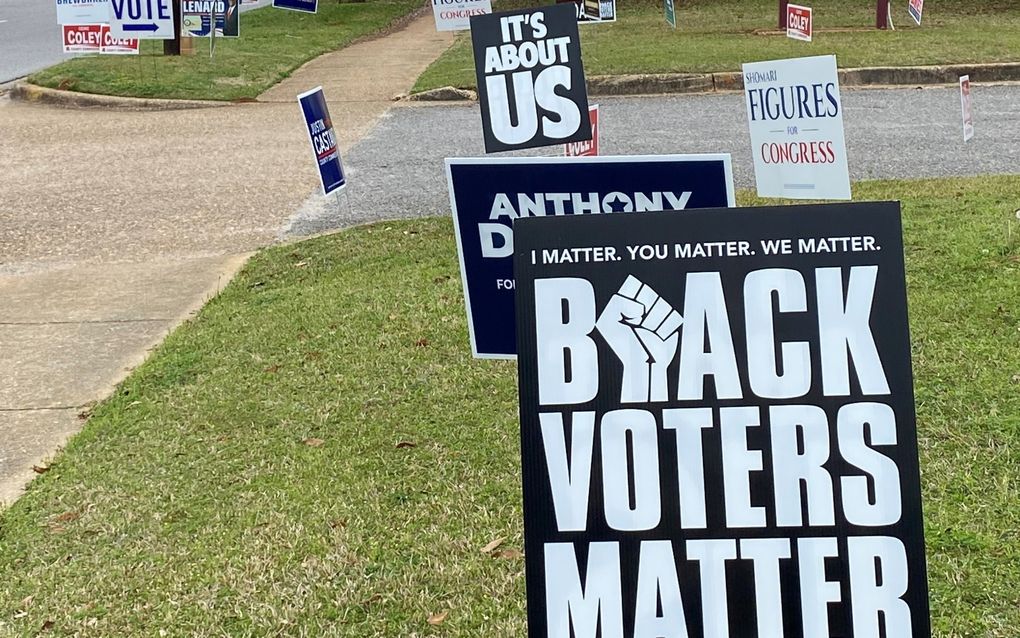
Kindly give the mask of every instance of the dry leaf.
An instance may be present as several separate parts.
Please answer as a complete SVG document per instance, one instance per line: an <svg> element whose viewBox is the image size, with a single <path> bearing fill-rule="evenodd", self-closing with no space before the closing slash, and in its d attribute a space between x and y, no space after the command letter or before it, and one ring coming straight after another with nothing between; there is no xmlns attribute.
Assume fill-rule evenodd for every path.
<svg viewBox="0 0 1020 638"><path fill-rule="evenodd" d="M294 266L298 268L302 268L307 267L307 262L303 261L296 263Z"/></svg>
<svg viewBox="0 0 1020 638"><path fill-rule="evenodd" d="M415 448L417 444L413 442L409 441L401 441L396 444L396 448L398 449Z"/></svg>
<svg viewBox="0 0 1020 638"><path fill-rule="evenodd" d="M79 518L80 514L74 511L69 511L56 517L54 522L70 522L75 520Z"/></svg>
<svg viewBox="0 0 1020 638"><path fill-rule="evenodd" d="M368 598L360 602L360 605L365 606L381 600L382 596L376 593Z"/></svg>
<svg viewBox="0 0 1020 638"><path fill-rule="evenodd" d="M317 438L308 438L303 441L307 446L317 448L322 446L325 442L324 440Z"/></svg>
<svg viewBox="0 0 1020 638"><path fill-rule="evenodd" d="M523 553L521 551L514 549L508 549L495 552L492 555L493 557L501 559L519 559L523 557Z"/></svg>
<svg viewBox="0 0 1020 638"><path fill-rule="evenodd" d="M442 624L446 619L449 614L449 610L435 614L431 615L428 619L428 624L435 626Z"/></svg>
<svg viewBox="0 0 1020 638"><path fill-rule="evenodd" d="M42 624L41 631L45 631L50 629L55 626L55 621L51 620L47 620Z"/></svg>
<svg viewBox="0 0 1020 638"><path fill-rule="evenodd" d="M490 542L481 549L481 553L486 554L490 554L501 545L505 541L505 537L501 537Z"/></svg>
<svg viewBox="0 0 1020 638"><path fill-rule="evenodd" d="M270 373L274 373L278 372L281 368L281 364L273 364L264 369L265 372Z"/></svg>
<svg viewBox="0 0 1020 638"><path fill-rule="evenodd" d="M330 529L342 529L346 527L347 523L347 519L335 519L329 523Z"/></svg>
<svg viewBox="0 0 1020 638"><path fill-rule="evenodd" d="M429 343L428 339L424 338L420 338L414 343L418 347L425 347L429 345Z"/></svg>
<svg viewBox="0 0 1020 638"><path fill-rule="evenodd" d="M42 474L50 470L50 465L33 465L32 468L33 471L38 474Z"/></svg>

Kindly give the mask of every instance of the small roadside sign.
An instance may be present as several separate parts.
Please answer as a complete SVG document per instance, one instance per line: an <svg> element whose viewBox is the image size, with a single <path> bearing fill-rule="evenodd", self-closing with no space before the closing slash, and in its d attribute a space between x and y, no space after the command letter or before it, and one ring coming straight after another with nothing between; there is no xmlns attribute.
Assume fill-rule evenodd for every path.
<svg viewBox="0 0 1020 638"><path fill-rule="evenodd" d="M110 33L109 24L82 24L80 25L62 25L63 43L63 53L71 53L86 54L90 53L124 55L139 54L139 41L135 39L126 39L114 38Z"/></svg>
<svg viewBox="0 0 1020 638"><path fill-rule="evenodd" d="M346 180L341 161L335 134L321 86L297 96L304 117L306 128L313 151L324 196L346 187Z"/></svg>
<svg viewBox="0 0 1020 638"><path fill-rule="evenodd" d="M131 38L164 40L174 39L176 34L171 0L110 0L109 24L112 36L116 38Z"/></svg>
<svg viewBox="0 0 1020 638"><path fill-rule="evenodd" d="M812 12L811 8L788 3L787 8L787 37L803 41L811 42L813 29Z"/></svg>
<svg viewBox="0 0 1020 638"><path fill-rule="evenodd" d="M140 42L137 38L117 38L112 35L108 23L102 26L102 46L100 52L101 54L118 55L138 55Z"/></svg>
<svg viewBox="0 0 1020 638"><path fill-rule="evenodd" d="M61 25L85 25L106 23L109 15L109 0L56 0L57 23Z"/></svg>
<svg viewBox="0 0 1020 638"><path fill-rule="evenodd" d="M185 37L211 37L212 33L210 26L213 14L215 18L215 37L239 37L239 0L182 0L181 5L182 16L181 23Z"/></svg>
<svg viewBox="0 0 1020 638"><path fill-rule="evenodd" d="M492 13L491 0L432 0L434 17L437 31L453 31L470 29L470 17L474 15L482 15Z"/></svg>
<svg viewBox="0 0 1020 638"><path fill-rule="evenodd" d="M589 141L573 142L565 144L565 156L570 157L599 156L599 105L589 105L589 114L591 122L592 139Z"/></svg>
<svg viewBox="0 0 1020 638"><path fill-rule="evenodd" d="M62 26L63 38L63 53L99 53L102 45L102 24L84 24L76 25L66 24Z"/></svg>
<svg viewBox="0 0 1020 638"><path fill-rule="evenodd" d="M664 8L665 18L667 22L672 28L676 29L676 22L674 0L664 0Z"/></svg>
<svg viewBox="0 0 1020 638"><path fill-rule="evenodd" d="M273 7L278 8L299 11L309 13L317 13L317 0L273 0Z"/></svg>
<svg viewBox="0 0 1020 638"><path fill-rule="evenodd" d="M909 0L908 11L918 26L921 26L924 0Z"/></svg>
<svg viewBox="0 0 1020 638"><path fill-rule="evenodd" d="M758 196L797 199L852 199L836 60L835 56L826 55L743 64L745 97Z"/></svg>
<svg viewBox="0 0 1020 638"><path fill-rule="evenodd" d="M968 141L974 136L974 129L972 113L971 91L969 75L964 75L959 78L964 141Z"/></svg>

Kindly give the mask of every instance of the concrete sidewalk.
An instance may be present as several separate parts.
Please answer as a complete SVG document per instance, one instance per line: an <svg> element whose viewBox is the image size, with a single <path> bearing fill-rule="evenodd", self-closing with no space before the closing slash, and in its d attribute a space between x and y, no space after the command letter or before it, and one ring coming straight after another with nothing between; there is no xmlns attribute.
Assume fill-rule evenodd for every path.
<svg viewBox="0 0 1020 638"><path fill-rule="evenodd" d="M397 94L406 92L426 66L452 43L452 35L436 33L429 13L387 36L359 43L310 63L262 97L263 103L211 109L153 112L61 109L0 98L0 322L0 504L15 500L37 467L82 426L78 414L87 404L103 398L173 328L225 285L251 252L278 239L290 217L316 195L318 185L295 95L323 84L343 151L367 134Z"/></svg>

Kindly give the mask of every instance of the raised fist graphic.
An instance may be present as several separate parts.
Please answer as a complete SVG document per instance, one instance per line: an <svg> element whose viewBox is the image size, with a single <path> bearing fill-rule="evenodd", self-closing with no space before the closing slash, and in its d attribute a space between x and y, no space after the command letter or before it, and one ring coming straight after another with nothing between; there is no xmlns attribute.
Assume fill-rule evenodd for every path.
<svg viewBox="0 0 1020 638"><path fill-rule="evenodd" d="M669 303L631 274L610 300L596 322L597 329L623 364L621 403L632 403L668 400L667 369L676 353L682 317Z"/></svg>

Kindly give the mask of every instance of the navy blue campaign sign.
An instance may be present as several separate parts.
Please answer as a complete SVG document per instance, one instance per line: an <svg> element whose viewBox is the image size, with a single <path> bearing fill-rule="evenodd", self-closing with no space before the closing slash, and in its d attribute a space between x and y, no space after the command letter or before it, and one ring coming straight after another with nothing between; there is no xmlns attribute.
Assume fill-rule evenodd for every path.
<svg viewBox="0 0 1020 638"><path fill-rule="evenodd" d="M298 96L318 169L324 195L343 188L346 183L335 135L321 86Z"/></svg>
<svg viewBox="0 0 1020 638"><path fill-rule="evenodd" d="M273 0L273 5L275 8L279 8L299 11L311 13L317 13L317 0Z"/></svg>
<svg viewBox="0 0 1020 638"><path fill-rule="evenodd" d="M517 354L514 317L513 220L520 217L625 212L662 211L735 206L730 154L698 154L694 155L614 156L571 158L478 158L446 159L447 172L473 355L479 358L514 358ZM612 260L620 255L592 254L591 259Z"/></svg>

